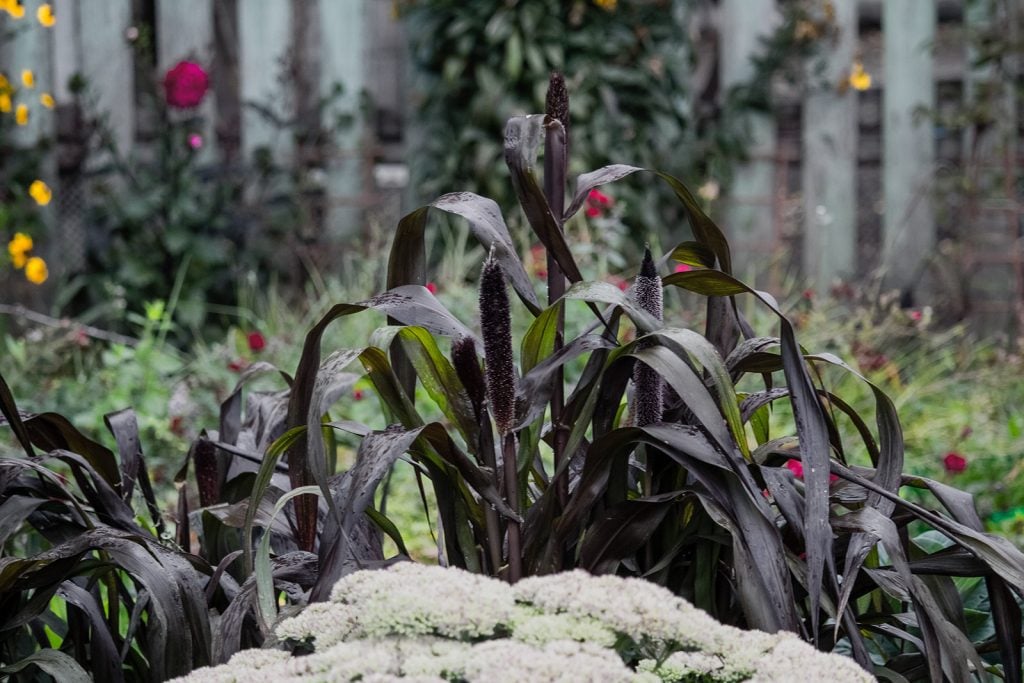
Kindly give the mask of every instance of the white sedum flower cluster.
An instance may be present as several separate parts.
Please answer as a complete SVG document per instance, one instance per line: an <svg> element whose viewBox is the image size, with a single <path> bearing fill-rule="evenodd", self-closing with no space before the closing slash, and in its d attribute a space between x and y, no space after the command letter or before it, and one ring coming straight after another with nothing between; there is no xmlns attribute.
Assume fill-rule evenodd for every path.
<svg viewBox="0 0 1024 683"><path fill-rule="evenodd" d="M858 683L874 680L850 659L817 651L791 634L768 634L725 626L668 591L644 580L590 575L581 571L524 579L515 585L457 570L402 562L386 570L357 572L337 582L329 602L310 605L302 613L279 624L275 634L280 641L298 641L313 647L313 654L293 658L283 650L250 650L237 653L226 665L198 670L178 681L201 683L246 683L308 681L458 681L498 683L620 683L828 681Z"/></svg>

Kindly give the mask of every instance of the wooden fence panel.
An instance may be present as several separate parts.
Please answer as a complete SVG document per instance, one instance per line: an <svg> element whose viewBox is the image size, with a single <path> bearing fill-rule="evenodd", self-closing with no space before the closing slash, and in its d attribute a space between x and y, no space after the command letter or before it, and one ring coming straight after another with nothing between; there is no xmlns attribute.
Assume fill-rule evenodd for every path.
<svg viewBox="0 0 1024 683"><path fill-rule="evenodd" d="M935 218L931 198L935 156L935 129L930 120L914 115L919 108L933 109L935 105L935 89L931 49L936 34L937 16L935 0L900 0L885 2L883 6L884 67L885 86L883 96L883 147L884 237L883 260L888 283L904 291L912 291L920 298L928 296L926 268L935 246Z"/></svg>
<svg viewBox="0 0 1024 683"><path fill-rule="evenodd" d="M97 109L107 117L114 141L122 154L128 153L132 148L135 138L136 125L135 112L135 73L133 48L126 36L126 31L134 25L131 0L76 0L73 20L79 41L78 70L88 85L90 97Z"/></svg>
<svg viewBox="0 0 1024 683"><path fill-rule="evenodd" d="M805 99L802 120L803 260L804 274L817 291L824 293L835 278L847 278L855 273L857 252L856 189L858 130L857 107L857 91L848 86L847 79L854 60L858 29L857 5L853 2L840 2L835 5L838 42L828 52L823 76L825 82L812 90Z"/></svg>
<svg viewBox="0 0 1024 683"><path fill-rule="evenodd" d="M358 114L360 93L365 87L365 76L368 3L363 0L319 0L319 24L322 30L320 45L320 93L330 93L338 83L343 87L345 94L322 112L323 120L328 123L341 114ZM335 240L347 240L359 235L364 176L366 163L362 153L363 122L356 116L351 127L340 131L330 145L330 152L326 158L325 176L327 203L323 229L326 236Z"/></svg>
<svg viewBox="0 0 1024 683"><path fill-rule="evenodd" d="M284 161L292 158L294 146L290 136L250 104L267 107L273 115L286 120L293 114L288 108L290 103L288 95L288 65L292 26L292 6L290 0L264 0L260 2L246 1L238 2L239 87L242 104L242 120L241 143L244 160L251 160L253 152L261 147L269 148L275 159Z"/></svg>
<svg viewBox="0 0 1024 683"><path fill-rule="evenodd" d="M776 123L770 116L751 114L748 119L751 138L749 161L736 169L728 203L725 224L736 258L735 266L740 277L765 272L762 266L774 250L775 240L773 205L775 184ZM720 77L723 91L750 78L754 67L749 58L759 51L761 39L772 32L780 19L775 0L723 0L720 6L721 31L720 52Z"/></svg>

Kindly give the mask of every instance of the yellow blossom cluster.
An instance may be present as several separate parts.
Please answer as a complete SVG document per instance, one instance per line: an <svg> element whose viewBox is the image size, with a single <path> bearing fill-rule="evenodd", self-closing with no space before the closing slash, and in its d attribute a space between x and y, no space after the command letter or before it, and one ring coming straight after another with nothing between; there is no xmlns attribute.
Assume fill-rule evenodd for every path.
<svg viewBox="0 0 1024 683"><path fill-rule="evenodd" d="M8 243L8 252L15 268L24 270L26 279L35 284L42 284L48 277L48 269L45 260L38 256L29 255L34 245L32 238L26 234L18 232Z"/></svg>
<svg viewBox="0 0 1024 683"><path fill-rule="evenodd" d="M23 102L16 105L14 101L15 91L14 87L7 75L0 73L0 114L7 114L13 112L16 124L20 126L26 126L30 118L30 110L28 104ZM4 12L15 20L22 19L25 15L25 7L20 0L0 0L0 12ZM52 5L46 3L39 6L36 13L36 18L40 25L47 28L54 27L56 20ZM22 69L20 76L21 85L26 90L33 90L36 85L34 72L30 69ZM42 106L48 109L53 109L56 103L51 93L42 92L39 96L39 101Z"/></svg>
<svg viewBox="0 0 1024 683"><path fill-rule="evenodd" d="M47 264L42 257L31 255L34 245L32 237L22 232L18 232L9 240L7 250L13 266L17 269L23 269L26 279L35 284L41 284L46 281L49 275ZM29 196L40 206L46 206L51 202L53 194L51 189L43 180L37 179L30 184L28 191Z"/></svg>
<svg viewBox="0 0 1024 683"><path fill-rule="evenodd" d="M872 80L870 75L865 69L862 62L858 60L853 63L849 79L849 85L854 89L858 91L865 91L870 88Z"/></svg>
<svg viewBox="0 0 1024 683"><path fill-rule="evenodd" d="M30 118L30 109L28 103L14 101L20 90L23 95L36 88L36 76L32 69L26 68L21 70L20 77L0 73L0 114L13 113L15 122L19 126L27 125ZM7 247L9 257L14 267L23 271L27 280L38 285L46 281L50 275L44 258L32 254L34 243L32 237L19 231L9 241ZM37 179L28 187L28 194L38 206L46 206L52 201L53 192L44 181ZM14 20L23 19L27 13L21 0L0 0L0 13L5 13ZM36 18L40 25L46 28L54 27L56 20L52 5L47 3L39 6L36 12ZM39 104L48 109L53 109L56 103L52 95L42 91L38 96Z"/></svg>
<svg viewBox="0 0 1024 683"><path fill-rule="evenodd" d="M593 0L595 5L609 12L613 12L617 7L617 0Z"/></svg>
<svg viewBox="0 0 1024 683"><path fill-rule="evenodd" d="M6 12L10 17L16 20L21 19L25 17L25 6L21 4L21 0L0 0L0 11ZM44 3L37 8L36 18L41 25L48 28L52 27L56 22L56 18L52 5L48 3Z"/></svg>

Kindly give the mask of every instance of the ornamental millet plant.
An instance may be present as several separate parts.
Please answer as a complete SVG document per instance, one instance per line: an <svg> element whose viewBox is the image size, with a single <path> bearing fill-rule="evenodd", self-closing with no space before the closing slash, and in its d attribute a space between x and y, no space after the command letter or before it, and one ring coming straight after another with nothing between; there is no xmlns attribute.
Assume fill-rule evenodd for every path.
<svg viewBox="0 0 1024 683"><path fill-rule="evenodd" d="M516 438L514 433L516 382L512 342L510 306L503 271L494 256L493 248L483 266L480 279L479 303L485 360L486 396L500 438L502 458L501 466L506 500L514 513L519 512L518 472L516 458ZM522 578L521 538L518 519L510 519L507 526L508 546L508 578L512 583Z"/></svg>
<svg viewBox="0 0 1024 683"><path fill-rule="evenodd" d="M134 607L142 587L150 593L138 624L146 636L129 641L101 615L90 629L67 628L66 645L107 658L89 666L99 680L117 680L123 647L143 680L163 679L263 642L279 618L308 602L326 601L340 577L407 556L403 533L376 496L392 466L411 466L420 486L433 488L433 505L422 495L427 521L437 522L440 564L511 580L572 570L646 578L731 626L790 632L826 651L841 649L872 674L914 680L968 680L985 669L1021 683L1021 613L1016 600L1024 593L1024 554L1005 540L985 533L969 495L946 484L903 473L903 436L893 402L873 383L873 423L834 393L833 373L865 380L833 354L807 352L773 298L733 278L729 243L684 184L669 174L617 163L580 175L562 202L564 123L550 114L510 118L505 130L505 158L526 222L544 248L566 283L565 291L542 305L496 202L468 192L449 193L403 217L396 228L388 262L387 291L363 301L335 304L307 334L298 366L288 372L261 361L248 366L222 407L220 424L198 437L176 480L181 491L174 548L136 522L130 487L146 478L135 438L112 419L119 457L47 415L23 417L1 380L0 406L27 457L0 459L12 476L0 477L0 506L9 492L44 502L47 514L24 519L70 538L44 554L6 564L1 587L0 652L12 662L34 653L33 629L62 619L34 598L41 590L56 590L70 580L99 581L106 595ZM646 173L669 186L688 217L689 231L666 256L672 263L660 284L703 295L708 309L702 331L683 327L670 309L658 318L656 254L646 262L630 294L604 282L586 282L562 227L582 209L591 190L638 173ZM430 214L438 211L465 219L478 243L491 252L481 275L481 328L475 331L427 288ZM333 322L368 311L388 318L362 347L323 350L324 332ZM664 383L669 401L636 424L627 420L629 388L647 395L641 364ZM357 381L377 398L386 429L350 421L344 401ZM738 297L751 297L777 318L778 327L760 337L739 314ZM37 481L50 469L34 448L54 449L49 456L76 468L75 487ZM351 468L340 468L335 433L351 434L360 442ZM958 616L969 599L990 605L979 629ZM508 312L531 318L519 340L508 336ZM569 331L561 320L571 305L592 321ZM250 391L248 381L277 376L280 392ZM203 507L190 509L193 465L198 465ZM657 454L658 467L647 476L638 470L642 449ZM171 648L159 631L166 622L185 635ZM94 547L112 556L100 566L83 553ZM905 487L920 489L925 505L899 495ZM382 536L392 539L396 552L386 558ZM536 161L542 148L545 153L543 182ZM772 415L781 404L793 424ZM786 465L799 459L801 479ZM482 340L485 372L476 354Z"/></svg>

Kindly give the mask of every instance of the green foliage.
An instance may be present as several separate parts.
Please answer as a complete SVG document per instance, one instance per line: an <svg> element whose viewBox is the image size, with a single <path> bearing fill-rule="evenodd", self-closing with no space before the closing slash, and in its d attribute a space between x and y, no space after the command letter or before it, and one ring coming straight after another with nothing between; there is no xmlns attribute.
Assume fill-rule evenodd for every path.
<svg viewBox="0 0 1024 683"><path fill-rule="evenodd" d="M989 528L1022 545L1021 527L1013 522L1024 494L1024 468L1019 465L1024 448L1024 434L1016 407L1024 398L1024 388L1018 380L1023 360L1019 350L996 340L979 339L965 324L946 328L935 322L938 313L929 309L901 309L895 294L880 294L870 286L858 291L844 286L831 298L815 296L809 292L791 298L786 307L807 347L826 350L852 361L859 371L884 388L895 405L904 426L907 470L959 487L975 495L979 512ZM841 394L859 415L871 415L874 401L867 386L842 373L823 371L820 379L834 393ZM768 321L752 307L744 309L757 329ZM944 460L950 455L964 458L963 471L948 468ZM844 438L854 437L854 425L842 422L839 427ZM776 417L783 421L785 412L776 410Z"/></svg>
<svg viewBox="0 0 1024 683"><path fill-rule="evenodd" d="M831 20L813 3L781 3L782 20L754 58L750 80L718 93L712 91L715 43L706 20L707 5L695 0L647 0L604 3L587 0L476 1L468 5L447 0L401 0L398 6L408 26L417 78L418 112L412 169L419 202L452 190L470 190L496 200L511 223L519 222L507 176L494 170L502 165L503 148L495 134L503 127L508 112L544 111L546 81L553 70L565 73L572 96L572 122L565 122L574 154L570 161L573 174L619 162L664 170L680 177L709 179L724 187L731 181L733 166L746 155L749 133L747 115L772 108L771 87L780 80L803 81L806 64L818 54L822 38L831 32ZM685 220L665 187L653 183L615 188L629 223L679 225ZM813 29L808 33L795 31L799 21Z"/></svg>
<svg viewBox="0 0 1024 683"><path fill-rule="evenodd" d="M971 643L938 607L955 597L917 574L988 575L999 650L1009 670L1019 667L1019 606L1007 590L1024 576L1024 554L1001 539L984 535L969 496L933 480L903 476L903 437L892 401L870 382L877 432L820 383L818 367L854 371L832 354L805 354L796 343L793 327L769 296L754 292L728 274L729 251L720 233L677 180L658 174L677 195L690 218L696 244L684 244L673 254L698 267L666 277L665 282L709 297L706 335L661 325L615 287L579 282L551 307L540 311L523 341L517 425L520 494L509 506L522 509L523 563L526 573L545 573L578 566L594 571L635 573L666 584L716 616L751 627L795 630L827 647L840 634L863 666L886 665L910 675L964 677L970 667L983 668L979 653L991 651L987 643ZM389 272L391 291L366 303L409 327L416 343L402 333L386 335L397 366L374 381L386 413L403 423L410 436L425 434L424 420L409 401L413 384L403 367L405 356L446 421L427 425L432 434L410 453L425 467L437 497L447 563L502 575L507 567L489 560L483 549L494 545L486 507L501 484L489 462L496 441L485 406L475 405L446 364L416 362L425 329L443 337L465 337L466 328L419 287L400 283L421 277L427 212L419 209L400 224ZM623 421L628 380L636 360L653 368L676 392L660 423L640 429ZM544 419L554 370L575 356L588 359L580 381L566 387L567 459L551 472L539 443L557 429ZM571 279L580 279L573 257L551 228L530 166L509 153L510 167L535 230ZM475 235L500 247L511 239L489 200L467 193L444 196L432 206L467 218ZM573 300L613 307L552 356L552 322ZM735 312L730 300L740 294L752 295L780 324L780 338L757 338ZM932 527L953 540L966 554L935 553L902 539L900 529L911 523ZM567 217L581 205L591 188L641 170L619 165L580 178ZM355 306L336 306L308 336L302 365L311 368L319 357L320 333L334 319L358 313ZM499 247L505 272L527 310L537 308L532 288L523 286L525 270ZM887 623L910 609L921 633L908 638L890 630L863 632L861 625ZM531 146L539 130L528 119L509 122L514 153ZM773 404L784 405L796 416L794 433L779 435L768 412ZM735 386L746 374L764 376L763 387L740 398ZM929 494L928 508L898 497L903 485ZM645 337L626 343L616 331L630 323ZM836 424L849 419L857 427L854 438L844 441ZM554 480L569 475L569 498L560 502ZM786 464L791 457L803 460L799 480ZM316 453L297 448L290 455L318 459ZM992 568L976 574L975 560ZM308 396L315 382L311 377L303 382ZM938 502L946 516L928 509Z"/></svg>
<svg viewBox="0 0 1024 683"><path fill-rule="evenodd" d="M87 85L82 85L77 101L86 113L92 175L86 220L90 233L86 269L71 285L74 309L104 321L109 327L124 329L126 312L141 310L147 301L165 298L174 281L177 285L175 342L181 343L199 337L203 331L222 331L237 313L238 284L258 274L263 284L273 278L285 284L303 281L311 261L309 246L322 238L310 217L324 200L324 171L313 164L278 159L268 146L254 150L251 157L232 162L208 150L217 142L201 137L208 128L199 110L177 110L166 105L155 80L143 83L142 110L155 121L155 141L129 150L120 149L104 113L95 111ZM277 135L295 140L300 147L323 145L351 124L352 115L337 112L343 90L339 84L329 95L315 102L315 109L302 119L283 113L280 105L249 102L244 104L266 119ZM139 59L147 59L146 46L138 45Z"/></svg>
<svg viewBox="0 0 1024 683"><path fill-rule="evenodd" d="M577 171L610 163L609 153L646 166L692 172L694 160L709 158L698 145L696 123L687 100L690 57L680 46L685 44L684 28L671 2L622 3L610 12L588 2L561 2L554 0L512 3L494 0L464 4L442 1L408 2L403 10L413 41L413 56L422 77L419 146L413 170L421 200L456 189L469 189L495 199L506 212L514 206L514 197L503 174L494 172L501 164L503 149L495 133L503 128L505 113L543 110L548 73L561 70L568 75L573 101L569 136L576 152ZM642 191L626 198L635 216L658 203L640 201ZM690 150L684 159L675 153L680 149Z"/></svg>

